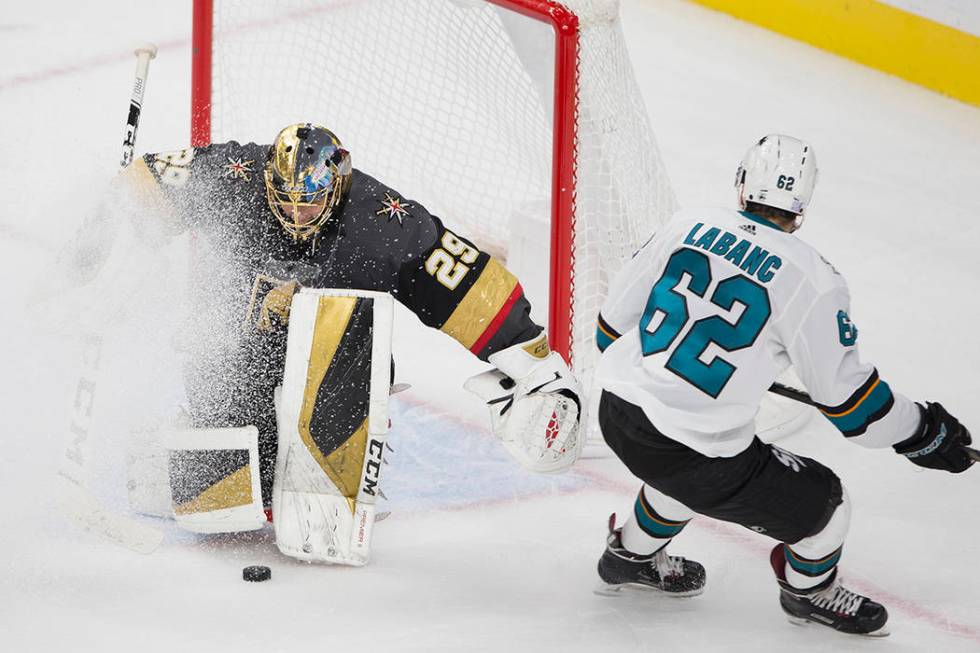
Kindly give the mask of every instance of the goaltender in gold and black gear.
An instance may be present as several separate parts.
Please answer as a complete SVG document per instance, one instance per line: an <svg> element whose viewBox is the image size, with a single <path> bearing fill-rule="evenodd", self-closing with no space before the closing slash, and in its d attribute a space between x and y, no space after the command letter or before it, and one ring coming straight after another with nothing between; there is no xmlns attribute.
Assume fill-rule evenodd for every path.
<svg viewBox="0 0 980 653"><path fill-rule="evenodd" d="M407 198L351 165L351 157L334 134L319 125L300 123L283 128L271 146L230 142L169 153L147 154L124 173L139 185L140 193L174 220L174 231L193 231L194 316L183 340L187 393L193 427L256 426L259 430L262 490L267 506L271 494L276 446L276 420L273 402L274 389L282 380L288 315L293 294L302 286L386 291L414 312L424 324L443 331L484 361L497 352L524 342L538 347L532 356L542 359L543 330L529 318L530 306L517 279L501 264L464 237L452 231L416 201Z"/></svg>

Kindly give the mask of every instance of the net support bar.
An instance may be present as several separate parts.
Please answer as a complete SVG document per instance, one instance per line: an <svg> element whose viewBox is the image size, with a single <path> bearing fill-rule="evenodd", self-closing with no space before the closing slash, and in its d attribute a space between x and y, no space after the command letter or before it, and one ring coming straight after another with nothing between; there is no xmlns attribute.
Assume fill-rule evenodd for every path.
<svg viewBox="0 0 980 653"><path fill-rule="evenodd" d="M211 141L212 51L213 19L213 0L194 0L193 11L192 50L192 63L191 80L192 84L191 105L191 145L195 147L207 146Z"/></svg>
<svg viewBox="0 0 980 653"><path fill-rule="evenodd" d="M488 0L492 3L538 20L551 23L555 32L555 47L553 151L553 180L551 217L550 284L548 321L550 346L571 364L574 279L574 249L578 75L579 22L577 16L561 4L546 0Z"/></svg>

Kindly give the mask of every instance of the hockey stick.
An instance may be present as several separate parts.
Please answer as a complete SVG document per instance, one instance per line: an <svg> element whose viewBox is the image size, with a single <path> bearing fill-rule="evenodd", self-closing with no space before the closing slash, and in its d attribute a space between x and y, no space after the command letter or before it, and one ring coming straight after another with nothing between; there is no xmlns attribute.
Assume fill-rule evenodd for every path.
<svg viewBox="0 0 980 653"><path fill-rule="evenodd" d="M152 553L164 539L161 531L119 514L110 512L86 489L85 480L88 455L86 444L89 440L91 421L97 386L97 379L103 346L102 336L91 332L83 335L82 369L76 386L69 429L70 441L65 450L58 473L61 479L62 505L71 516L86 529L139 553ZM156 56L156 45L146 44L136 49L137 68L131 97L121 163L123 169L132 162L135 139L140 117L150 61Z"/></svg>
<svg viewBox="0 0 980 653"><path fill-rule="evenodd" d="M807 405L818 408L820 407L806 392L777 382L772 384L768 391ZM969 447L964 446L965 451L970 459L975 462L980 462L980 451Z"/></svg>
<svg viewBox="0 0 980 653"><path fill-rule="evenodd" d="M123 153L120 167L125 168L132 162L136 135L140 119L143 99L148 73L149 62L157 56L157 46L151 43L140 45L134 52L137 58L137 67L134 85L131 96L125 137L123 144Z"/></svg>

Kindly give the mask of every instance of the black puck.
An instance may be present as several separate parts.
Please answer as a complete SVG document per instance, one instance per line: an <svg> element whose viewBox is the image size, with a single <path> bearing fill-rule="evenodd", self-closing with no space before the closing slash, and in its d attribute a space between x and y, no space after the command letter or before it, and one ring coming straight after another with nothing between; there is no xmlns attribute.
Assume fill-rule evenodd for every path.
<svg viewBox="0 0 980 653"><path fill-rule="evenodd" d="M268 580L271 578L271 569L266 566L255 565L243 568L242 575L243 580L250 582L260 582Z"/></svg>

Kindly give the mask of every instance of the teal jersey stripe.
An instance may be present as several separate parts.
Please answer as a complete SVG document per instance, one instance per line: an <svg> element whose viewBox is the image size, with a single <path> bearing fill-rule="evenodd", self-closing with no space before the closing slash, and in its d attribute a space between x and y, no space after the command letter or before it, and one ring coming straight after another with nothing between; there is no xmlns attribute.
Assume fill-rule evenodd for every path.
<svg viewBox="0 0 980 653"><path fill-rule="evenodd" d="M596 342L597 346L602 353L606 348L614 342L614 339L605 333L601 327L597 327L596 336Z"/></svg>
<svg viewBox="0 0 980 653"><path fill-rule="evenodd" d="M659 521L648 515L639 497L635 501L634 513L639 524L644 531L653 537L660 538L671 538L677 535L686 526L687 522L674 522L661 518L664 521Z"/></svg>
<svg viewBox="0 0 980 653"><path fill-rule="evenodd" d="M618 339L621 335L606 322L601 313L597 317L597 329L596 342L597 346L601 352L605 351L611 343Z"/></svg>
<svg viewBox="0 0 980 653"><path fill-rule="evenodd" d="M810 576L815 576L823 574L829 571L838 564L842 554L842 549L839 548L833 555L820 561L814 561L799 557L795 554L789 546L786 546L786 559L792 569L802 574Z"/></svg>
<svg viewBox="0 0 980 653"><path fill-rule="evenodd" d="M868 396L859 404L847 414L839 416L825 415L838 430L847 435L857 431L861 432L870 423L883 416L881 412L889 403L894 401L893 395L888 384L881 379Z"/></svg>

